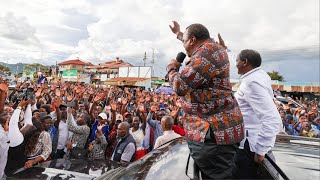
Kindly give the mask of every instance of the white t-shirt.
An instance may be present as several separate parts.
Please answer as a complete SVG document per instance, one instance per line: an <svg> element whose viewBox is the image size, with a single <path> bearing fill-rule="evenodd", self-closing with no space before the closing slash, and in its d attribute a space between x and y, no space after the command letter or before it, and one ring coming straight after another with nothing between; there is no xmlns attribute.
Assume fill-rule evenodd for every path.
<svg viewBox="0 0 320 180"><path fill-rule="evenodd" d="M134 128L130 128L130 132L129 130L130 133L133 137L136 142L137 149L141 148L142 147L143 139L144 141L144 136L142 128L139 128L137 131L133 132L132 129Z"/></svg>
<svg viewBox="0 0 320 180"><path fill-rule="evenodd" d="M59 133L58 142L57 149L64 149L68 138L69 137L69 133L67 125L64 121L61 120L59 124Z"/></svg>

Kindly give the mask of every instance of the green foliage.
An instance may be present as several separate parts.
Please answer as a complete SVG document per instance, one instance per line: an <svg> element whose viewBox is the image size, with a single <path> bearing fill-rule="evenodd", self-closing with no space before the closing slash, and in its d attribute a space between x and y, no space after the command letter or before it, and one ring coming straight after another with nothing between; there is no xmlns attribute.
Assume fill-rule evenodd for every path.
<svg viewBox="0 0 320 180"><path fill-rule="evenodd" d="M268 72L266 73L270 76L271 80L273 80L284 81L284 80L283 76L279 74L279 72L273 70L272 72Z"/></svg>
<svg viewBox="0 0 320 180"><path fill-rule="evenodd" d="M10 72L9 68L0 64L0 71L5 72Z"/></svg>
<svg viewBox="0 0 320 180"><path fill-rule="evenodd" d="M24 66L23 71L28 72L32 71L35 72L42 71L40 72L45 72L49 69L47 67L41 64L35 63L33 64L31 64Z"/></svg>

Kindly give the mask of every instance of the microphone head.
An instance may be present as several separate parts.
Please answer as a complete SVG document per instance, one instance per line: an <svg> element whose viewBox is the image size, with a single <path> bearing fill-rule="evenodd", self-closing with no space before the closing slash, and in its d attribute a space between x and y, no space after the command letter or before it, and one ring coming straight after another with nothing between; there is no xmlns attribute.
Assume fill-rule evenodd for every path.
<svg viewBox="0 0 320 180"><path fill-rule="evenodd" d="M186 54L182 52L179 52L177 55L176 60L181 63L183 63L184 60L186 56Z"/></svg>

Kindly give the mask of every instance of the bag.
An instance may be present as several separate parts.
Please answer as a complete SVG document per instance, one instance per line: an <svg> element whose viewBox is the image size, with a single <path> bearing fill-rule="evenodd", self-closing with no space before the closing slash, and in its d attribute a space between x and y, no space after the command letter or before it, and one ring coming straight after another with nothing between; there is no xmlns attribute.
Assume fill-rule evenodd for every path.
<svg viewBox="0 0 320 180"><path fill-rule="evenodd" d="M70 153L70 159L86 159L88 155L88 150L86 149L81 149L75 148L77 149L72 149Z"/></svg>

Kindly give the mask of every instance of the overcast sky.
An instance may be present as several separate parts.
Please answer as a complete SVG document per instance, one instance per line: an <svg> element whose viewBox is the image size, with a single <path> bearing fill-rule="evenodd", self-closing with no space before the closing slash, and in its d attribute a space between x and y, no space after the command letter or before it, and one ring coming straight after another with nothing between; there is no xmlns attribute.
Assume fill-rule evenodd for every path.
<svg viewBox="0 0 320 180"><path fill-rule="evenodd" d="M42 63L46 65L51 65L69 59L79 58L96 64L113 60L118 57L135 65L143 65L144 52L147 52L147 63L150 64L153 58L155 62L155 75L163 76L166 64L170 59L175 57L177 53L184 50L181 42L177 41L168 26L172 20L176 20L180 23L182 31L191 23L202 23L209 29L211 37L217 39L217 32L221 34L230 50L231 74L234 78L238 77L235 67L235 58L239 51L246 48L255 49L262 53L263 67L266 71L276 70L283 74L287 81L319 81L319 0L204 0L154 0L150 1L142 0L25 0L0 0L0 61L12 63Z"/></svg>

